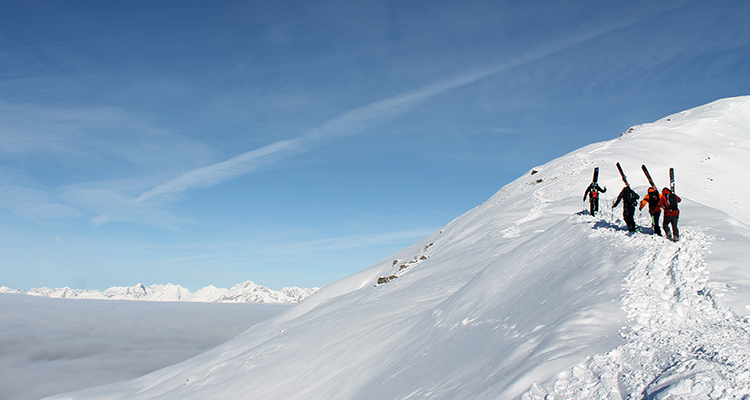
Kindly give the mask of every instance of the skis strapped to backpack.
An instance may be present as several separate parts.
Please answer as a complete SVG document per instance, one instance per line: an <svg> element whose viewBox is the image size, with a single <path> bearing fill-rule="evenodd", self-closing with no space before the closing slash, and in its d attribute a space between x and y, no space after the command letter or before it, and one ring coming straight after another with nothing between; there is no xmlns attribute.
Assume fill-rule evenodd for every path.
<svg viewBox="0 0 750 400"><path fill-rule="evenodd" d="M629 187L629 184L621 166L619 162L617 162L616 165L618 170L625 185Z"/></svg>
<svg viewBox="0 0 750 400"><path fill-rule="evenodd" d="M595 167L593 175L593 176L592 182L595 186L598 182L599 168L597 167Z"/></svg>
<svg viewBox="0 0 750 400"><path fill-rule="evenodd" d="M671 193L667 197L668 210L678 210L678 204L675 192L674 169L675 168L670 168L669 172Z"/></svg>
<svg viewBox="0 0 750 400"><path fill-rule="evenodd" d="M675 191L675 187L674 172L674 168L670 168L669 172L670 184L670 188L673 194Z"/></svg>
<svg viewBox="0 0 750 400"><path fill-rule="evenodd" d="M647 178L649 183L651 187L658 191L658 189L651 177L645 165L646 164L642 165L642 169Z"/></svg>
<svg viewBox="0 0 750 400"><path fill-rule="evenodd" d="M592 182L590 186L589 196L592 201L597 197L598 197L598 193L596 188L598 183L599 168L595 167L593 175Z"/></svg>

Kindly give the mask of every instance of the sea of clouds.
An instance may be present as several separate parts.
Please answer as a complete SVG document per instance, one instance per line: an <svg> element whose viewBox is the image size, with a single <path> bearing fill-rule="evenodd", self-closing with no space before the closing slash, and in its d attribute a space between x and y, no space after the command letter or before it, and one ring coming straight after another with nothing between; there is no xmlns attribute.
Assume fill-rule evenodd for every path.
<svg viewBox="0 0 750 400"><path fill-rule="evenodd" d="M0 399L29 400L137 377L161 368L190 358L231 339L259 322L274 316L291 307L285 304L235 304L152 302L56 299L13 294L0 294L0 395Z"/></svg>

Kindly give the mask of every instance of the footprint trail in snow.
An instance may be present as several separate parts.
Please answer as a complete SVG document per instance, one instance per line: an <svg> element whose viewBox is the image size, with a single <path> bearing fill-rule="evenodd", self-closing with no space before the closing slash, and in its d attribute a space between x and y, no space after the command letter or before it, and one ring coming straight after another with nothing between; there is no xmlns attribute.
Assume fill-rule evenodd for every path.
<svg viewBox="0 0 750 400"><path fill-rule="evenodd" d="M750 320L737 317L728 310L717 306L713 299L712 287L703 255L709 248L712 239L697 229L685 228L680 243L672 243L661 238L639 233L630 234L599 222L591 236L609 239L612 245L636 248L643 252L634 265L626 280L622 306L628 314L630 325L621 332L627 343L605 354L589 357L585 363L559 374L553 386L545 390L535 386L522 397L529 400L550 399L695 399L750 399ZM591 223L591 219L579 216L577 222Z"/></svg>

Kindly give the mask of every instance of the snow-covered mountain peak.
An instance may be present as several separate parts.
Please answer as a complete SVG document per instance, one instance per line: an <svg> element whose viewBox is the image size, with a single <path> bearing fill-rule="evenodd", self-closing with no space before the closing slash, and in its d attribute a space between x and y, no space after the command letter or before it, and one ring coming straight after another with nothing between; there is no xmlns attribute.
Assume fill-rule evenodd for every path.
<svg viewBox="0 0 750 400"><path fill-rule="evenodd" d="M750 96L722 100L635 127L611 141L591 144L529 171L436 233L358 273L331 284L277 318L261 323L224 345L195 358L135 380L65 396L56 399L205 399L283 398L288 399L371 399L394 398L467 399L740 398L750 396L750 292L750 223L748 167L750 156ZM620 162L633 188L643 196L648 185L640 166L646 163L657 186L668 186L668 169L676 168L676 192L682 197L680 223L682 240L676 244L651 234L647 215L638 217L644 231L628 233L621 219L622 211L609 206L624 185L614 165ZM582 198L595 166L600 168L599 182L609 190L602 195L600 216L591 217Z"/></svg>
<svg viewBox="0 0 750 400"><path fill-rule="evenodd" d="M179 285L168 283L163 285L159 284L148 286L139 283L131 287L112 287L102 291L65 288L38 288L32 289L25 294L36 296L58 298L81 299L122 300L158 301L176 302L174 301L196 302L242 303L246 302L269 303L295 303L301 301L317 291L319 288L310 288L304 289L295 287L282 289L277 291L258 285L251 281L246 281L229 289L217 288L211 285L203 288L193 293ZM0 293L23 293L23 291L4 288L0 288Z"/></svg>

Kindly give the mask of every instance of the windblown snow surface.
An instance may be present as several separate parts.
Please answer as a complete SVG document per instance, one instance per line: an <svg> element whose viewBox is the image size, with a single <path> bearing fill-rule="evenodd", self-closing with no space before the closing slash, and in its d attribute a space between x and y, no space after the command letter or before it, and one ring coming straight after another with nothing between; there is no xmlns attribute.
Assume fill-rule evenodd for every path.
<svg viewBox="0 0 750 400"><path fill-rule="evenodd" d="M505 187L488 200L424 240L363 271L332 284L278 316L257 325L227 343L194 358L137 379L53 398L58 399L545 399L750 399L750 218L750 96L722 100L635 127L614 140L593 144L536 168ZM676 191L682 198L680 224L682 240L676 244L651 234L650 227L631 234L625 229L618 209L595 218L584 212L583 193L597 165L610 203L623 186L614 164L620 161L633 187L643 196L648 184L639 167L645 162L658 186L668 186L668 167L676 169Z"/></svg>

